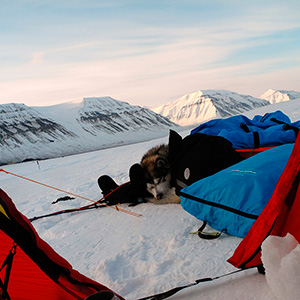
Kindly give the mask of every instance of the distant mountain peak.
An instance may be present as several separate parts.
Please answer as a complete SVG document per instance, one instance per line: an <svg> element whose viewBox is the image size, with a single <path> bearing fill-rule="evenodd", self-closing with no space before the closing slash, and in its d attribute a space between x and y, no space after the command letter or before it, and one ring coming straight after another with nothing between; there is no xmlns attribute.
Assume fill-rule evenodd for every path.
<svg viewBox="0 0 300 300"><path fill-rule="evenodd" d="M260 98L268 101L272 104L280 102L293 100L298 99L300 99L300 92L283 90L278 90L270 89L264 93L260 96Z"/></svg>
<svg viewBox="0 0 300 300"><path fill-rule="evenodd" d="M200 90L183 96L173 102L153 109L156 112L166 117L175 123L183 126L197 124L210 119L218 117L223 118L238 114L269 104L267 101L247 95L242 95L234 92L223 90Z"/></svg>

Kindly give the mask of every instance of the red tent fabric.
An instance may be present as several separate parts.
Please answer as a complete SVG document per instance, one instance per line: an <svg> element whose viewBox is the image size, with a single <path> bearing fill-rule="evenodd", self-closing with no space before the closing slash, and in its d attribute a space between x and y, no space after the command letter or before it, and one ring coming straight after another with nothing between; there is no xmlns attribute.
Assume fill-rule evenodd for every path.
<svg viewBox="0 0 300 300"><path fill-rule="evenodd" d="M300 243L300 220L299 216L300 208L300 192L299 188L300 174L300 136L299 134L288 162L278 182L271 198L263 211L251 228L247 235L242 241L236 250L234 254L228 261L230 263L239 268L247 268L261 265L261 245L265 238L269 235L284 236L288 233L292 234L296 239Z"/></svg>
<svg viewBox="0 0 300 300"><path fill-rule="evenodd" d="M235 149L235 151L239 153L243 158L249 158L249 157L257 154L266 150L273 148L273 146L269 146L271 147L264 147L248 149Z"/></svg>
<svg viewBox="0 0 300 300"><path fill-rule="evenodd" d="M14 249L13 245L17 245L15 254L13 258L7 289L10 298L14 300L38 300L42 299L57 300L61 299L66 300L83 299L99 291L111 290L97 282L90 279L73 269L71 265L51 248L46 242L41 239L27 218L18 211L12 201L3 190L0 189L0 267L1 267L11 249ZM8 266L4 266L0 273L0 277L2 284L5 282L5 276ZM0 299L9 299L2 294L2 290L0 285ZM116 296L124 300L120 295Z"/></svg>

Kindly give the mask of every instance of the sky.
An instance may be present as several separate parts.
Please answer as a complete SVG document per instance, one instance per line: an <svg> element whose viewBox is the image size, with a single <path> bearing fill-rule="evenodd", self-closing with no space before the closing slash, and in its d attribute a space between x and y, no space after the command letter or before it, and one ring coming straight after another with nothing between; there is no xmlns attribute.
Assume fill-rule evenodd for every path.
<svg viewBox="0 0 300 300"><path fill-rule="evenodd" d="M191 0L187 1L183 0L63 0L1 0L0 13L0 104L9 103L23 103L29 106L42 106L53 105L86 97L98 97L107 96L136 105L154 107L173 101L186 94L205 89L223 89L258 97L269 89L290 90L300 91L300 0L279 1L275 0Z"/></svg>

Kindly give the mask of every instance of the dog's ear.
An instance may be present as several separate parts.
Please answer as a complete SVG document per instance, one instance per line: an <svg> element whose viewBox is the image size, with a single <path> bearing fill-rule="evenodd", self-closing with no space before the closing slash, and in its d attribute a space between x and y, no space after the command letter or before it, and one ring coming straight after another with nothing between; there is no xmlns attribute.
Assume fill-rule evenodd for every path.
<svg viewBox="0 0 300 300"><path fill-rule="evenodd" d="M169 139L169 159L171 163L174 161L177 155L180 151L182 146L182 138L178 133L173 130L170 130Z"/></svg>

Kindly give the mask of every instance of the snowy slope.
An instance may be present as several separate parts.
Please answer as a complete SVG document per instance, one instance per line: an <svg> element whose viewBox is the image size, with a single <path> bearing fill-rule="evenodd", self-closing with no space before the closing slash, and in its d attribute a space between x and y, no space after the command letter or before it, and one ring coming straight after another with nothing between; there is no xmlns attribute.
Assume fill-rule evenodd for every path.
<svg viewBox="0 0 300 300"><path fill-rule="evenodd" d="M281 90L277 90L269 89L269 90L260 96L260 98L268 101L272 104L280 102L294 100L299 99L300 101L300 92L292 91Z"/></svg>
<svg viewBox="0 0 300 300"><path fill-rule="evenodd" d="M127 103L115 100L109 97L104 97L100 98L85 98L79 101L75 101L48 107L28 107L23 104L10 104L0 105L0 148L1 152L0 165L11 162L17 162L30 159L41 159L50 158L96 150L122 144L146 140L161 136L167 133L169 129L175 126L167 119L157 114L150 110L137 106L132 106Z"/></svg>
<svg viewBox="0 0 300 300"><path fill-rule="evenodd" d="M85 98L79 101L75 101L48 107L35 107L36 110L48 116L67 127L75 128L75 129L95 136L100 131L110 135L122 132L145 130L150 130L152 126L172 126L171 122L159 115L155 114L150 110L137 106L133 106L125 102L119 101L109 97L103 97Z"/></svg>
<svg viewBox="0 0 300 300"><path fill-rule="evenodd" d="M0 165L4 163L39 157L44 158L61 154L63 148L65 153L71 154L73 152L66 150L70 147L68 144L68 140L75 140L79 138L75 132L48 118L40 114L35 110L22 104L5 104L0 106L0 148L1 152L0 161Z"/></svg>
<svg viewBox="0 0 300 300"><path fill-rule="evenodd" d="M153 109L152 110L166 117L176 123L183 126L196 124L213 118L228 117L236 114L240 114L258 107L269 105L270 102L247 95L242 95L234 92L221 90L204 90L185 95L173 102Z"/></svg>
<svg viewBox="0 0 300 300"><path fill-rule="evenodd" d="M143 215L136 217L107 208L57 216L32 222L38 232L56 251L70 262L74 268L86 275L108 286L129 300L133 300L167 290L176 286L190 283L199 278L221 275L236 269L226 262L242 239L223 234L218 240L200 240L197 236L188 234L198 229L201 222L196 219L183 210L180 205L165 205L159 206L146 202L135 207L128 207L125 203L120 207ZM19 174L80 195L97 201L101 196L96 180L100 175L107 174L111 176L119 183L127 182L129 167L140 159L149 148L168 140L166 136L156 140L77 155L41 161L40 168L34 161L2 167L7 171ZM180 292L169 299L182 299L197 300L201 299L218 300L275 300L264 276L252 269L244 272L212 282L203 283ZM32 217L66 208L71 208L85 205L90 203L79 198L72 201L50 204L55 200L65 194L0 172L0 186L14 200L18 209L28 217ZM300 120L300 104L296 101L289 101L263 107L247 113L249 117L258 114L262 115L280 109L289 115L292 121ZM187 130L180 135L188 135Z"/></svg>

